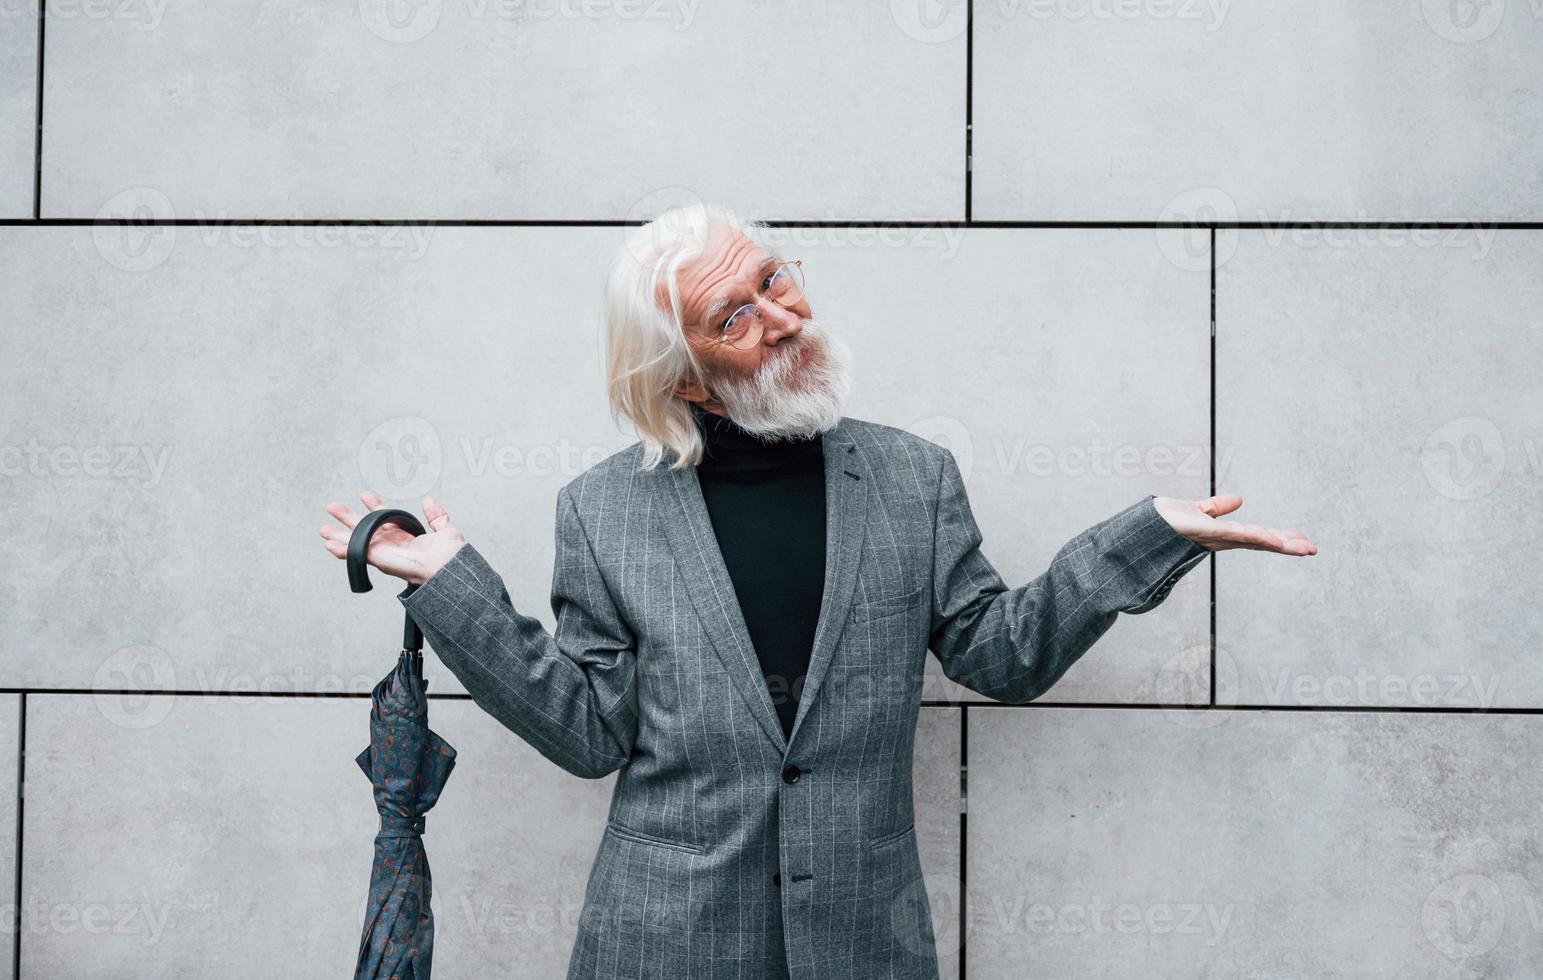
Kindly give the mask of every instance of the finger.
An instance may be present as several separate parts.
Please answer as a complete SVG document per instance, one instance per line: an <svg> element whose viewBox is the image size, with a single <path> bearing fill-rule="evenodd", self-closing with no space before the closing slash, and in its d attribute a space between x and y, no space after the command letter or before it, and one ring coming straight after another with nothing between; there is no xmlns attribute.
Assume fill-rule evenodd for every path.
<svg viewBox="0 0 1543 980"><path fill-rule="evenodd" d="M1242 525L1248 536L1248 540L1259 550L1279 552L1285 543L1270 529L1257 524L1249 523Z"/></svg>
<svg viewBox="0 0 1543 980"><path fill-rule="evenodd" d="M1272 549L1278 553L1293 556L1305 556L1316 554L1316 546L1300 536L1291 536L1283 532L1276 532L1279 536L1277 546Z"/></svg>
<svg viewBox="0 0 1543 980"><path fill-rule="evenodd" d="M424 514L430 529L437 532L443 531L452 527L447 511L431 497L426 496L423 500L422 505Z"/></svg>
<svg viewBox="0 0 1543 980"><path fill-rule="evenodd" d="M394 545L406 544L414 535L394 523L381 526L372 538L371 548L375 547L377 543L388 543ZM359 495L361 500L373 511L388 509L386 501L377 494L371 491L362 491Z"/></svg>
<svg viewBox="0 0 1543 980"><path fill-rule="evenodd" d="M324 525L319 532L324 539L330 542L340 542L346 547L350 535L346 534L339 528L333 525Z"/></svg>
<svg viewBox="0 0 1543 980"><path fill-rule="evenodd" d="M1233 512L1242 505L1243 499L1239 494L1223 494L1212 496L1198 502L1200 509L1209 516L1216 517Z"/></svg>
<svg viewBox="0 0 1543 980"><path fill-rule="evenodd" d="M1264 537L1257 526L1233 521L1217 521L1212 531L1223 547L1233 549L1273 550L1273 545L1278 543Z"/></svg>
<svg viewBox="0 0 1543 980"><path fill-rule="evenodd" d="M1282 537L1288 550L1286 553L1299 556L1316 555L1318 550L1316 545L1304 535L1297 531L1276 529L1276 533Z"/></svg>
<svg viewBox="0 0 1543 980"><path fill-rule="evenodd" d="M327 506L327 511L341 523L351 530L355 529L365 515L357 513L345 504L334 502ZM372 537L371 548L375 547L377 543L399 543L412 536L394 525L383 525L377 529Z"/></svg>
<svg viewBox="0 0 1543 980"><path fill-rule="evenodd" d="M346 558L352 535L335 526L328 525L321 528L320 532L328 551L340 558ZM388 542L378 536L388 528L377 529L375 540L371 544L371 552L369 556L372 563L376 553L383 544L389 544L397 542Z"/></svg>
<svg viewBox="0 0 1543 980"><path fill-rule="evenodd" d="M364 516L357 513L347 505L340 502L333 502L328 504L326 508L327 512L345 526L352 530Z"/></svg>
<svg viewBox="0 0 1543 980"><path fill-rule="evenodd" d="M1254 524L1238 524L1231 522L1225 522L1229 539L1238 547L1296 556L1301 556L1316 553L1316 547L1299 536L1291 537L1287 532Z"/></svg>
<svg viewBox="0 0 1543 980"><path fill-rule="evenodd" d="M368 563L383 572L405 580L412 574L422 570L422 564L403 548L389 545L376 548L372 547L368 556Z"/></svg>

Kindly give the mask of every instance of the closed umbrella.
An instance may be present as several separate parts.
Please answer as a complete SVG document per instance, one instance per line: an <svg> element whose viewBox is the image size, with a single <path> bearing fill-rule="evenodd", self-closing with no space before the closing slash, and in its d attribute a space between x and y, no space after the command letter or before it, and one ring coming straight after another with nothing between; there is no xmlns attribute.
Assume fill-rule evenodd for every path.
<svg viewBox="0 0 1543 980"><path fill-rule="evenodd" d="M375 841L368 900L354 980L430 980L434 930L431 906L431 875L421 836L425 827L425 813L435 804L455 764L456 750L428 728L426 687L422 667L422 634L409 615L405 621L403 646L395 668L373 688L369 746L354 759L373 786L380 822ZM366 558L370 538L382 524L395 524L416 535L425 531L413 515L401 510L377 510L364 517L351 533L346 564L353 592L370 592ZM401 596L409 595L416 587L410 584Z"/></svg>

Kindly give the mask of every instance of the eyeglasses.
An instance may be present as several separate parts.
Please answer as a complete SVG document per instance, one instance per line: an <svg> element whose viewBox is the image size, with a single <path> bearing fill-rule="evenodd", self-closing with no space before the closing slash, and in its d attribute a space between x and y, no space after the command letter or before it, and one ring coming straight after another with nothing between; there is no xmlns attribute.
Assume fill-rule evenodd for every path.
<svg viewBox="0 0 1543 980"><path fill-rule="evenodd" d="M712 342L742 350L751 349L763 336L764 324L758 298L755 302L743 305L729 315L726 320L709 325ZM800 259L779 264L764 281L764 287L757 293L785 308L796 306L804 297L804 281Z"/></svg>

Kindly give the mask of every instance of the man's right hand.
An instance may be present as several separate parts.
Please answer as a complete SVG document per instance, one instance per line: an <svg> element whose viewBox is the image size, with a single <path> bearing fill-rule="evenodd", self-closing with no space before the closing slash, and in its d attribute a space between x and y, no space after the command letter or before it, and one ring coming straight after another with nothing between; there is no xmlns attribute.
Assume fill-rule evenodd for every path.
<svg viewBox="0 0 1543 980"><path fill-rule="evenodd" d="M465 543L464 536L451 523L447 512L429 497L424 497L422 504L427 532L416 536L395 525L385 524L375 531L368 549L368 565L419 587L448 562ZM350 535L336 525L328 524L319 529L327 550L339 559L346 559ZM345 504L334 501L327 506L326 511L351 532L364 517ZM366 491L358 495L370 511L386 508L385 502L376 494Z"/></svg>

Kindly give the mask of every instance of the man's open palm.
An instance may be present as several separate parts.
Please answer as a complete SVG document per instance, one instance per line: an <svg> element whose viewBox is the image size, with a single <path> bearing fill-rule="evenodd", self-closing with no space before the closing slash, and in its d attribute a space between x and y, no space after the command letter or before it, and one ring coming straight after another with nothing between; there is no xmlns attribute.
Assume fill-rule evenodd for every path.
<svg viewBox="0 0 1543 980"><path fill-rule="evenodd" d="M427 532L417 536L395 525L385 524L375 531L368 549L368 564L415 586L421 585L449 561L465 542L464 536L452 525L448 513L430 497L425 497L422 504ZM346 559L350 534L338 526L329 524L319 529L327 550L337 558ZM326 511L351 532L365 516L339 502L327 505ZM360 493L360 498L371 511L384 508L387 504L377 495L368 491Z"/></svg>
<svg viewBox="0 0 1543 980"><path fill-rule="evenodd" d="M1223 494L1199 500L1188 500L1158 496L1153 502L1160 515L1179 533L1210 550L1217 551L1237 548L1268 551L1295 556L1315 555L1318 547L1298 531L1284 530L1217 518L1236 510L1243 504L1243 498L1236 494Z"/></svg>

